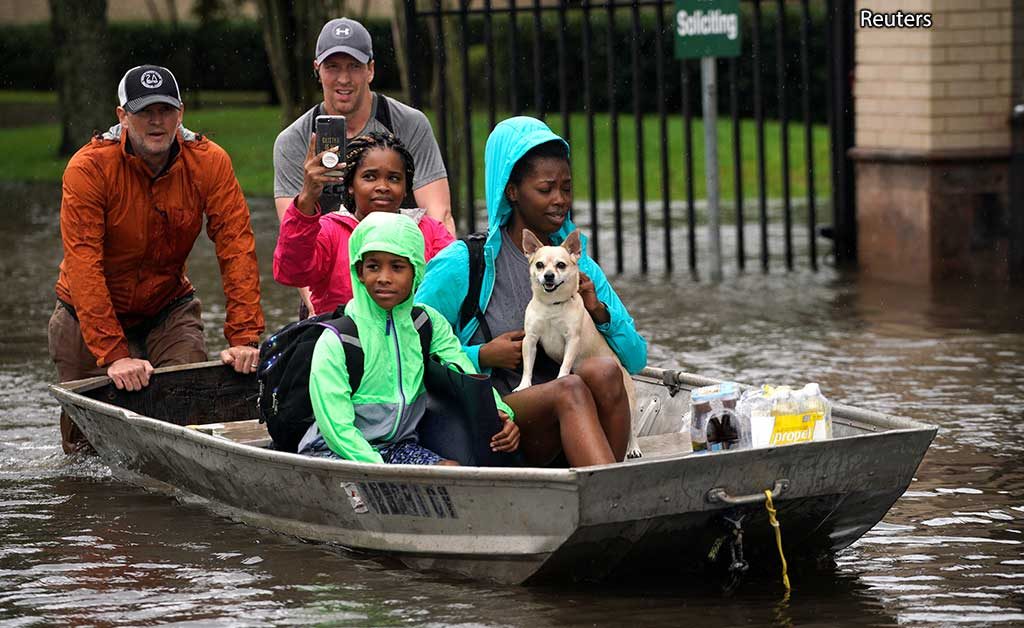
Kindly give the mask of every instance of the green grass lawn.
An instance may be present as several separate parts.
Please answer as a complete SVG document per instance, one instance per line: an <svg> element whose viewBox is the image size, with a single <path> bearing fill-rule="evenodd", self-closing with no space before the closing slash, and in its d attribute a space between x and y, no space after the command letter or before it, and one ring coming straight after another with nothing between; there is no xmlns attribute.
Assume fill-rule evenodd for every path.
<svg viewBox="0 0 1024 628"><path fill-rule="evenodd" d="M645 198L660 200L662 196L661 165L661 134L658 116L644 116L643 133ZM624 199L637 199L637 144L634 117L630 115L619 115L620 190ZM612 137L610 115L598 114L594 117L596 173L598 199L613 199ZM684 154L684 121L679 115L669 118L667 127L670 194L672 199L686 199L686 176ZM589 197L588 130L586 116L580 113L570 116L571 143L576 197ZM781 150L781 125L773 121L765 124L764 133L767 194L769 198L781 197L783 180ZM756 197L758 189L757 168L756 123L746 118L740 125L743 197ZM804 129L802 125L789 124L789 182L792 198L805 196L807 190L804 151ZM830 165L829 132L826 125L814 125L812 131L815 196L828 195L830 188ZM731 199L734 195L734 178L731 119L719 119L717 127L720 181L720 198ZM705 197L704 129L702 120L695 118L692 127L694 193L697 199ZM488 131L486 114L474 115L473 126L475 196L483 198L483 174L482 157ZM556 133L561 133L561 115L547 116L547 122ZM450 141L450 146L464 151L464 144Z"/></svg>
<svg viewBox="0 0 1024 628"><path fill-rule="evenodd" d="M52 92L29 91L23 90L0 90L0 104L51 104L55 105L57 101L56 93Z"/></svg>
<svg viewBox="0 0 1024 628"><path fill-rule="evenodd" d="M226 106L186 110L185 126L206 134L228 151L243 189L251 196L271 197L273 186L272 147L280 126L279 109L267 106ZM8 181L59 181L66 160L55 156L60 128L55 124L0 129L0 179ZM633 116L619 116L619 147L622 197L628 200L637 198L636 139ZM643 129L645 164L645 197L654 200L661 199L660 132L657 116L645 116ZM595 115L597 197L610 200L613 191L610 116ZM685 199L684 136L681 116L674 116L668 123L670 192L673 199ZM574 113L570 124L576 194L580 199L589 195L586 116ZM780 124L773 122L765 124L766 183L769 198L782 197L781 144ZM812 134L816 196L826 197L830 189L829 135L826 125L815 125ZM752 120L741 121L743 188L745 197L757 197L756 127ZM792 197L799 198L806 194L803 126L790 124L789 177ZM734 177L730 120L718 120L721 198L732 199ZM483 150L488 132L486 112L473 117L473 130L475 197L483 199ZM704 197L703 125L700 119L693 120L694 186L696 198ZM0 92L0 103L24 103L53 102L53 97L29 92ZM450 134L449 149L465 151L462 140ZM560 115L547 117L555 132L560 132ZM205 102L216 102L217 94L203 93Z"/></svg>

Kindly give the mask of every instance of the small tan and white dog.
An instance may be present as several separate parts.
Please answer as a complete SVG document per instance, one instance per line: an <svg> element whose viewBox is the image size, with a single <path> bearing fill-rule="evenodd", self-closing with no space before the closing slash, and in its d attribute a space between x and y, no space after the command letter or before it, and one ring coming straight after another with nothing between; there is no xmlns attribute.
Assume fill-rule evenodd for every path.
<svg viewBox="0 0 1024 628"><path fill-rule="evenodd" d="M600 332L587 311L579 292L580 280L578 262L581 256L581 241L578 231L573 231L560 246L546 246L528 229L523 230L524 249L529 260L532 296L525 313L525 337L522 344L523 360L523 375L516 392L531 386L538 341L548 356L560 364L558 377L565 377L584 359L592 357L608 357L614 360L621 371L630 409L630 434L627 450L627 458L637 458L643 456L636 439L637 413L634 382Z"/></svg>

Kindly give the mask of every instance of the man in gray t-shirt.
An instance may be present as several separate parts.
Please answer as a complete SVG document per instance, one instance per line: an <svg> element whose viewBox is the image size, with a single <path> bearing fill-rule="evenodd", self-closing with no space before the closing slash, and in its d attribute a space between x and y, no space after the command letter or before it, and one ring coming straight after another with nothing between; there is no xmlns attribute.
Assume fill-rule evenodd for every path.
<svg viewBox="0 0 1024 628"><path fill-rule="evenodd" d="M454 234L454 223L451 215L450 194L446 170L429 121L422 112L397 101L372 92L370 86L374 73L372 44L368 31L356 21L341 17L326 23L318 39L313 67L322 87L324 100L301 116L279 134L274 144L274 195L278 217L282 219L289 205L305 188L313 189L304 168L316 115L345 115L347 124L347 136L351 138L373 131L390 131L406 146L414 160L415 172L413 187L416 204L426 209L428 214L442 223Z"/></svg>

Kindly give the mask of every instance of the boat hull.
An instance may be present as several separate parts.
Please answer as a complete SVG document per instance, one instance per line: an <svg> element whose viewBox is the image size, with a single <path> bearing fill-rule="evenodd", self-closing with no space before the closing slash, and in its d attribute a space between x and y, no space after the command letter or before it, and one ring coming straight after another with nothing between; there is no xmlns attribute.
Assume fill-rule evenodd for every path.
<svg viewBox="0 0 1024 628"><path fill-rule="evenodd" d="M934 428L886 416L872 424L862 421L878 417L865 412L847 437L798 445L700 455L680 455L581 469L526 469L374 465L299 456L242 444L141 414L131 408L191 416L192 410L167 406L176 403L195 406L204 393L185 386L196 399L165 401L159 408L142 396L113 391L87 394L97 381L51 387L54 395L81 428L104 461L125 479L202 503L218 513L249 524L308 539L394 556L416 569L433 569L502 582L590 580L698 569L708 562L709 551L730 533L728 520L741 518L746 554L751 563L776 564L774 536L765 516L763 490L773 487L788 560L810 559L845 548L879 521L907 487L934 434ZM232 379L216 367L204 366L226 382L214 382L211 391L250 386L248 381ZM223 404L235 414L253 403Z"/></svg>

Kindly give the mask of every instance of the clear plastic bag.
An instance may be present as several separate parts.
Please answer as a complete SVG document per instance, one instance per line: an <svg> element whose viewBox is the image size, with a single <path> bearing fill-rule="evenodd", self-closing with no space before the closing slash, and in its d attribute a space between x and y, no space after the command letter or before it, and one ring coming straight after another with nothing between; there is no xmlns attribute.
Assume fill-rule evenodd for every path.
<svg viewBox="0 0 1024 628"><path fill-rule="evenodd" d="M697 452L706 450L712 451L741 448L742 433L749 432L749 426L743 426L744 418L735 410L740 390L739 385L733 382L723 382L719 384L694 389L691 393L691 416L690 431L693 450Z"/></svg>
<svg viewBox="0 0 1024 628"><path fill-rule="evenodd" d="M821 392L818 383L808 383L803 388L795 389L785 386L775 387L768 385L745 391L737 403L737 412L745 418L750 430L748 435L741 434L739 447L760 447L791 444L832 438L831 404Z"/></svg>

